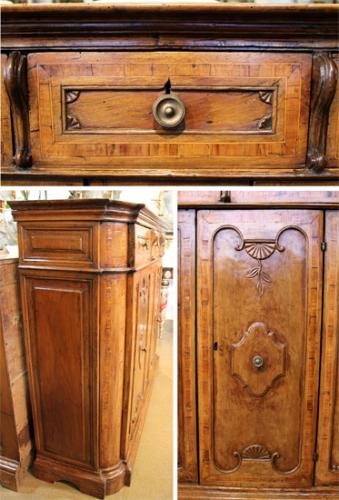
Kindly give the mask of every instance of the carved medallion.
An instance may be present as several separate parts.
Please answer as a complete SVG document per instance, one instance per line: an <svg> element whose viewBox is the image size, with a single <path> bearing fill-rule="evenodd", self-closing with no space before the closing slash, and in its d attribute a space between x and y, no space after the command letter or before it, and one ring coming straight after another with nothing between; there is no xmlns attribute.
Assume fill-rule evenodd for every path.
<svg viewBox="0 0 339 500"><path fill-rule="evenodd" d="M238 343L231 344L231 368L232 374L251 395L257 397L263 397L272 389L277 380L285 375L286 351L286 346L278 340L273 332L269 330L265 324L260 322L256 322L251 324Z"/></svg>

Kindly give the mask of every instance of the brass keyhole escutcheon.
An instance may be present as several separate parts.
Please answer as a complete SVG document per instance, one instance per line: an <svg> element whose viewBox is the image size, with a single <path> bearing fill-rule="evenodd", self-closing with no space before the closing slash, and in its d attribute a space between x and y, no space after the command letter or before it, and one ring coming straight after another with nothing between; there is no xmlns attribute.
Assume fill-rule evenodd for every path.
<svg viewBox="0 0 339 500"><path fill-rule="evenodd" d="M264 358L259 355L257 355L253 357L252 362L254 367L258 369L262 368L264 365Z"/></svg>
<svg viewBox="0 0 339 500"><path fill-rule="evenodd" d="M185 115L185 108L184 104L178 96L172 93L168 94L162 95L154 102L152 109L154 118L158 124L167 129L172 129L176 128L183 122Z"/></svg>

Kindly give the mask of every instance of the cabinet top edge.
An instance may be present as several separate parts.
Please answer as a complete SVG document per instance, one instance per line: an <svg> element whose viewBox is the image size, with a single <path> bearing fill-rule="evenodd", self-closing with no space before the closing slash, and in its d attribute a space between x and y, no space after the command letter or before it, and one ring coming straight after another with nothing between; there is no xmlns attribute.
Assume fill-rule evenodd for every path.
<svg viewBox="0 0 339 500"><path fill-rule="evenodd" d="M101 198L103 199L79 199L57 200L10 201L8 203L12 210L14 220L19 221L23 221L50 220L88 220L136 223L156 228L165 231L168 229L166 223L157 216L143 204L139 204Z"/></svg>
<svg viewBox="0 0 339 500"><path fill-rule="evenodd" d="M310 35L317 38L327 38L338 35L339 5L286 5L224 4L216 2L196 3L187 3L173 2L137 4L127 2L123 4L91 5L82 4L22 5L2 5L2 38L19 36L39 38L44 35L51 38L57 34L68 37L91 32L91 36L106 37L116 32L123 36L155 33L211 33L224 33L228 36L239 34L245 37L266 36L272 38L284 36L299 36Z"/></svg>
<svg viewBox="0 0 339 500"><path fill-rule="evenodd" d="M245 209L255 209L259 210L264 209L314 209L319 210L330 209L339 210L339 202L332 201L332 202L291 202L268 202L244 203L240 202L236 203L222 202L187 202L183 201L178 203L178 209L185 209L205 210L214 209L228 210Z"/></svg>

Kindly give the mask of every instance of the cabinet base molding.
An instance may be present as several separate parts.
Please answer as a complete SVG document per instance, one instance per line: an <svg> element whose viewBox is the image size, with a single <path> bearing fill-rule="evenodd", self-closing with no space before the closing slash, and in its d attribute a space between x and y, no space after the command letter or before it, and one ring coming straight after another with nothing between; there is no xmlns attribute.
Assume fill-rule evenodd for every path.
<svg viewBox="0 0 339 500"><path fill-rule="evenodd" d="M212 487L204 486L193 484L179 484L178 493L178 499L182 500L262 500L267 499L271 500L275 499L280 500L287 499L285 500L312 499L321 500L338 498L339 492L339 488L327 487L313 487L309 489L305 488L301 489L270 489L266 488L262 489L256 488L234 488Z"/></svg>
<svg viewBox="0 0 339 500"><path fill-rule="evenodd" d="M35 460L32 469L33 475L39 479L52 483L59 481L64 481L72 484L83 493L99 498L104 498L105 495L115 493L127 484L128 473L126 464L121 462L115 467L111 469L101 470L80 470L79 466L73 466L70 464L62 463L54 459L40 455L38 455Z"/></svg>
<svg viewBox="0 0 339 500"><path fill-rule="evenodd" d="M19 490L25 474L31 462L32 458L31 454L29 453L24 460L20 462L16 460L13 460L3 456L0 456L0 483L2 486L15 491Z"/></svg>

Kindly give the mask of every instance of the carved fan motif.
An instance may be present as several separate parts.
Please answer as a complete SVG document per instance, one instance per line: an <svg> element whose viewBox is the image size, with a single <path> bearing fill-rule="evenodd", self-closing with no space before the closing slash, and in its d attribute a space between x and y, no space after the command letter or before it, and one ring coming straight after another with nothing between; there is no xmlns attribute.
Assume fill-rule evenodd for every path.
<svg viewBox="0 0 339 500"><path fill-rule="evenodd" d="M270 257L276 250L280 252L284 252L284 247L279 245L278 241L281 231L277 236L275 240L272 239L268 240L257 240L253 239L246 240L242 238L242 244L237 248L238 252L244 249L249 256L257 260L257 265L249 269L246 273L246 277L252 279L256 278L256 287L259 298L263 295L265 284L270 284L272 280L268 273L263 270L263 265L261 261Z"/></svg>
<svg viewBox="0 0 339 500"><path fill-rule="evenodd" d="M71 115L67 115L67 119L66 123L67 125L67 129L71 130L76 129L80 129L81 127L80 121L75 117Z"/></svg>
<svg viewBox="0 0 339 500"><path fill-rule="evenodd" d="M73 103L74 102L78 99L80 95L80 91L78 90L73 90L69 91L66 91L66 100L67 104Z"/></svg>
<svg viewBox="0 0 339 500"><path fill-rule="evenodd" d="M272 104L273 95L273 91L259 91L259 96L260 100L266 103L267 104Z"/></svg>
<svg viewBox="0 0 339 500"><path fill-rule="evenodd" d="M269 257L273 254L276 249L276 241L269 242L269 241L259 242L249 240L244 242L244 247L248 255L256 259L263 260Z"/></svg>
<svg viewBox="0 0 339 500"><path fill-rule="evenodd" d="M242 451L241 455L243 459L250 459L254 460L265 459L270 459L271 455L267 449L267 448L261 445L257 444L254 444L249 446Z"/></svg>

